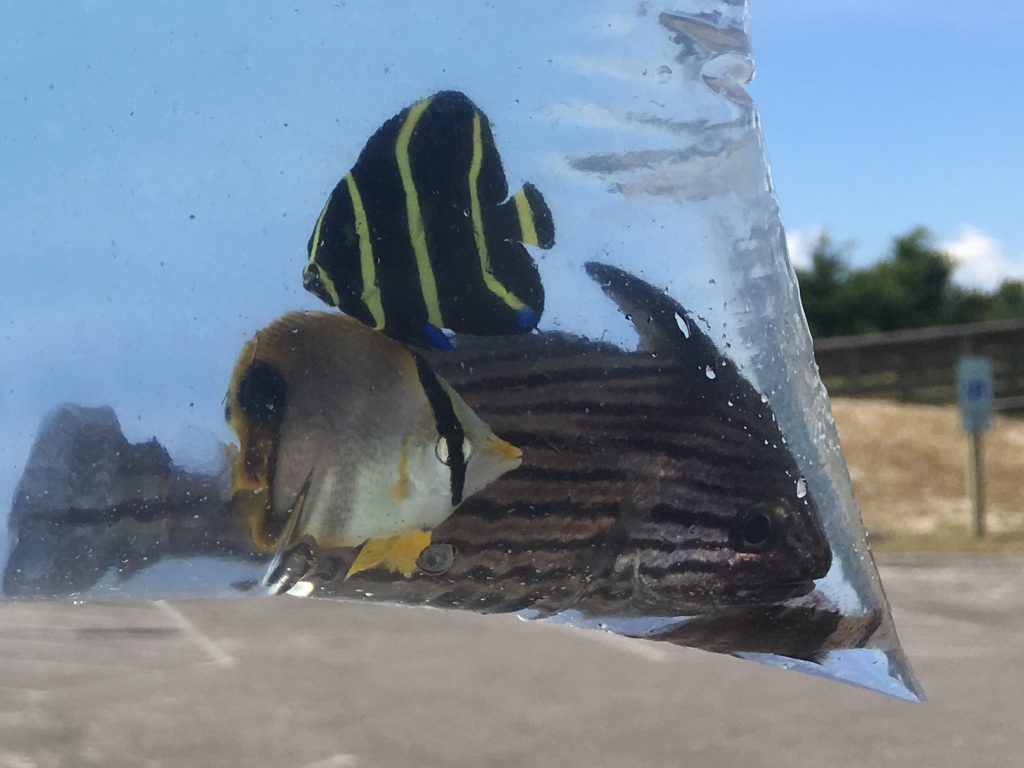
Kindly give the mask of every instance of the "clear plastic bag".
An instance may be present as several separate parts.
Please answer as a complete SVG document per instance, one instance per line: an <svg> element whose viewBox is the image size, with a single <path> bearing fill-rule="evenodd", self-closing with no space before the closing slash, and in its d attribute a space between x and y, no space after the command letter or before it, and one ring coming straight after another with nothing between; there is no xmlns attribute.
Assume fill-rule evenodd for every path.
<svg viewBox="0 0 1024 768"><path fill-rule="evenodd" d="M908 698L917 696L866 541L801 311L754 107L744 87L753 75L745 3L500 5L441 3L405 9L399 25L379 3L302 9L302 23L275 25L266 39L224 23L222 37L179 43L194 79L159 57L138 68L134 48L83 12L82 37L112 40L108 53L58 83L60 100L36 92L12 117L27 149L10 182L26 191L6 217L12 254L3 285L6 327L0 487L11 499L4 597L97 599L289 593L522 615L796 667ZM345 55L325 65L319 42ZM529 24L529 47L508 30Z"/></svg>

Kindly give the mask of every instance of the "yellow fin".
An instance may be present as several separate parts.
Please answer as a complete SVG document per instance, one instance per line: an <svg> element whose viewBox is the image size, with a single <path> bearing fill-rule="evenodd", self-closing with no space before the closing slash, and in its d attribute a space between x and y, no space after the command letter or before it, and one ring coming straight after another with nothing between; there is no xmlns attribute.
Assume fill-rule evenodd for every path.
<svg viewBox="0 0 1024 768"><path fill-rule="evenodd" d="M511 462L519 462L522 457L522 450L516 446L502 439L495 436L493 445L495 453L504 460Z"/></svg>
<svg viewBox="0 0 1024 768"><path fill-rule="evenodd" d="M431 531L416 530L397 536L367 541L350 567L345 578L347 579L360 572L378 567L382 567L393 572L397 572L407 577L412 575L417 569L416 561L420 554L431 542Z"/></svg>

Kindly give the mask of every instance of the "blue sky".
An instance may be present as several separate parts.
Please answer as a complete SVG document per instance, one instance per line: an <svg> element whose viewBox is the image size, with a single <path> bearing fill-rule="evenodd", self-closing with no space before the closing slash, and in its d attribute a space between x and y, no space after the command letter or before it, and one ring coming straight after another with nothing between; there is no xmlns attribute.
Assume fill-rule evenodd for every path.
<svg viewBox="0 0 1024 768"><path fill-rule="evenodd" d="M989 287L1003 276L1024 277L1024 192L1024 87L1020 73L1024 20L1024 3L977 0L968 4L914 0L753 0L751 30L758 74L750 89L759 106L773 174L794 258L799 259L822 226L838 241L855 241L850 256L859 264L883 256L893 236L919 224L927 227L964 263L957 276L964 283Z"/></svg>

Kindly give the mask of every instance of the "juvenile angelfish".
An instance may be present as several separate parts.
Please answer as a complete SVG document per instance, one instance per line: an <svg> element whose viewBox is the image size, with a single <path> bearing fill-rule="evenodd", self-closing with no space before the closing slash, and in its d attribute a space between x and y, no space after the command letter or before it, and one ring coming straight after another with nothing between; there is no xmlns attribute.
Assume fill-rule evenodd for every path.
<svg viewBox="0 0 1024 768"><path fill-rule="evenodd" d="M509 197L508 186L487 117L461 92L443 91L419 101L384 123L370 138L350 171L338 182L317 219L308 246L308 260L304 270L304 286L328 304L398 340L424 347L447 348L451 344L441 329L477 335L509 335L533 331L544 309L544 293L537 267L524 244L551 249L555 237L552 215L540 191L529 182Z"/></svg>
<svg viewBox="0 0 1024 768"><path fill-rule="evenodd" d="M416 557L430 542L429 531L447 519L461 502L520 465L521 451L498 437L428 364L401 344L341 314L289 312L260 331L243 348L234 369L226 401L226 418L241 442L233 467L232 502L257 551L278 552L304 540L317 551L363 546L350 572L381 565L408 574L413 572Z"/></svg>

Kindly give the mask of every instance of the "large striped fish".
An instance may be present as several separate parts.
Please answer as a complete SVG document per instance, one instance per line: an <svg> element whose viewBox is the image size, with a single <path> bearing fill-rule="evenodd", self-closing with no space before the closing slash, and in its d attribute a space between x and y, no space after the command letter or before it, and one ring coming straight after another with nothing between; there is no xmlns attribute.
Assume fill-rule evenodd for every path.
<svg viewBox="0 0 1024 768"><path fill-rule="evenodd" d="M351 170L337 184L316 221L308 246L308 261L304 270L304 286L329 304L396 339L427 347L447 348L450 344L441 329L480 335L503 335L530 332L536 325L544 308L544 294L537 268L523 243L549 249L554 243L554 221L541 193L529 182L511 196L487 117L462 92L444 91L417 102L383 124L368 141Z"/></svg>
<svg viewBox="0 0 1024 768"><path fill-rule="evenodd" d="M709 612L727 606L769 604L806 594L829 569L832 557L812 494L808 492L770 406L680 305L656 288L616 268L592 263L586 268L622 310L641 338L636 351L551 332L501 340L465 339L456 351L431 356L436 368L491 427L523 450L522 466L472 497L432 533L432 543L418 556L419 571L407 580L375 568L344 580L352 553L320 560L314 572L305 572L307 562L294 565L306 593L492 611L532 610L538 616L571 608L593 617L674 616Z"/></svg>

